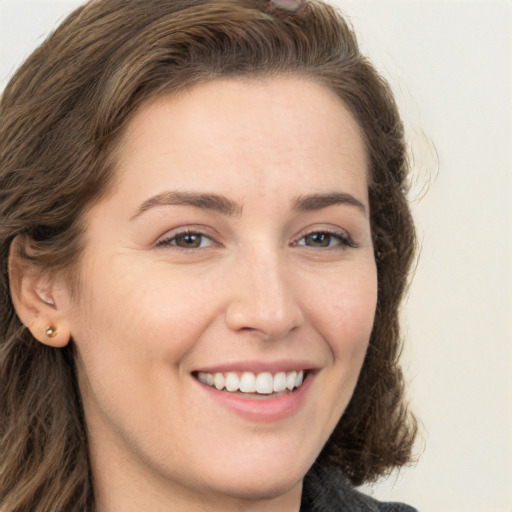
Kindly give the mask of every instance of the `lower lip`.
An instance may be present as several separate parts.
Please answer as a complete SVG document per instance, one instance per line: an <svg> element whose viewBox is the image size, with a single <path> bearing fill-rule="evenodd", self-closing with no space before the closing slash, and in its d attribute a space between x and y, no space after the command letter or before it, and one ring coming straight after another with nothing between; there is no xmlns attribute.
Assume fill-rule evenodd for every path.
<svg viewBox="0 0 512 512"><path fill-rule="evenodd" d="M270 423L280 421L292 416L299 410L304 403L313 379L313 374L309 372L302 385L290 393L281 396L264 398L265 397L251 398L224 391L220 391L213 387L201 383L196 379L194 379L208 395L222 405L222 406L240 416L245 420L258 423Z"/></svg>

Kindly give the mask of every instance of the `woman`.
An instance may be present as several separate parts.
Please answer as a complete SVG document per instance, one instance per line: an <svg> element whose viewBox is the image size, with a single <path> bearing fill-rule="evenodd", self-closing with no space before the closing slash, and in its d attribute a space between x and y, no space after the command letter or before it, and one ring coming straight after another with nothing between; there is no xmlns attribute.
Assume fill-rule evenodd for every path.
<svg viewBox="0 0 512 512"><path fill-rule="evenodd" d="M356 510L412 510L405 505L380 504L350 487L371 481L408 462L416 430L403 401L398 312L415 246L414 230L405 194L407 171L402 126L389 88L359 51L353 34L336 11L323 3L275 4L257 0L217 1L99 0L76 10L24 64L8 84L1 101L0 202L1 298L1 455L0 506L3 511L120 510L253 510L257 511Z"/></svg>

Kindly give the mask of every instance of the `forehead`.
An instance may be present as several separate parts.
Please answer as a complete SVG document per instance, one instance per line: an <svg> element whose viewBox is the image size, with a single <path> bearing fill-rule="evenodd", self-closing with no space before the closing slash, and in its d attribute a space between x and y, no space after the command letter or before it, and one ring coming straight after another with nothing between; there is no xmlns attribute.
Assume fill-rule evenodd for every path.
<svg viewBox="0 0 512 512"><path fill-rule="evenodd" d="M217 185L238 179L261 188L266 182L277 186L316 180L319 187L332 187L342 175L344 180L363 187L366 195L366 152L359 125L339 97L326 87L310 80L288 76L261 79L221 79L194 86L176 95L158 97L143 105L131 120L124 135L117 161L121 180L128 179L162 181L174 180L174 187L196 187Z"/></svg>

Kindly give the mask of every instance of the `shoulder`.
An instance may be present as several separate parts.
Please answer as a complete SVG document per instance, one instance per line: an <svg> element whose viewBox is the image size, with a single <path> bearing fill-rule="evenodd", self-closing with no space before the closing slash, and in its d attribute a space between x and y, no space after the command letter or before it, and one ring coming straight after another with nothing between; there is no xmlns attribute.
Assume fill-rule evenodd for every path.
<svg viewBox="0 0 512 512"><path fill-rule="evenodd" d="M348 480L338 473L314 465L305 477L303 491L301 508L300 512L414 512L418 512L415 508L401 503L384 503L360 492L352 486Z"/></svg>

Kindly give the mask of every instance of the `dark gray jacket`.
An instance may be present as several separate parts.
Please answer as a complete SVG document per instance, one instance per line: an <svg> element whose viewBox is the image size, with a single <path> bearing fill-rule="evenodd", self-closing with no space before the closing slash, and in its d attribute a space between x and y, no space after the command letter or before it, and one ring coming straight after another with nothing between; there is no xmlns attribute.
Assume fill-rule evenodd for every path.
<svg viewBox="0 0 512 512"><path fill-rule="evenodd" d="M418 512L415 508L399 503L383 503L356 490L347 479L339 474L328 471L315 465L307 474L304 480L301 507L300 512Z"/></svg>

